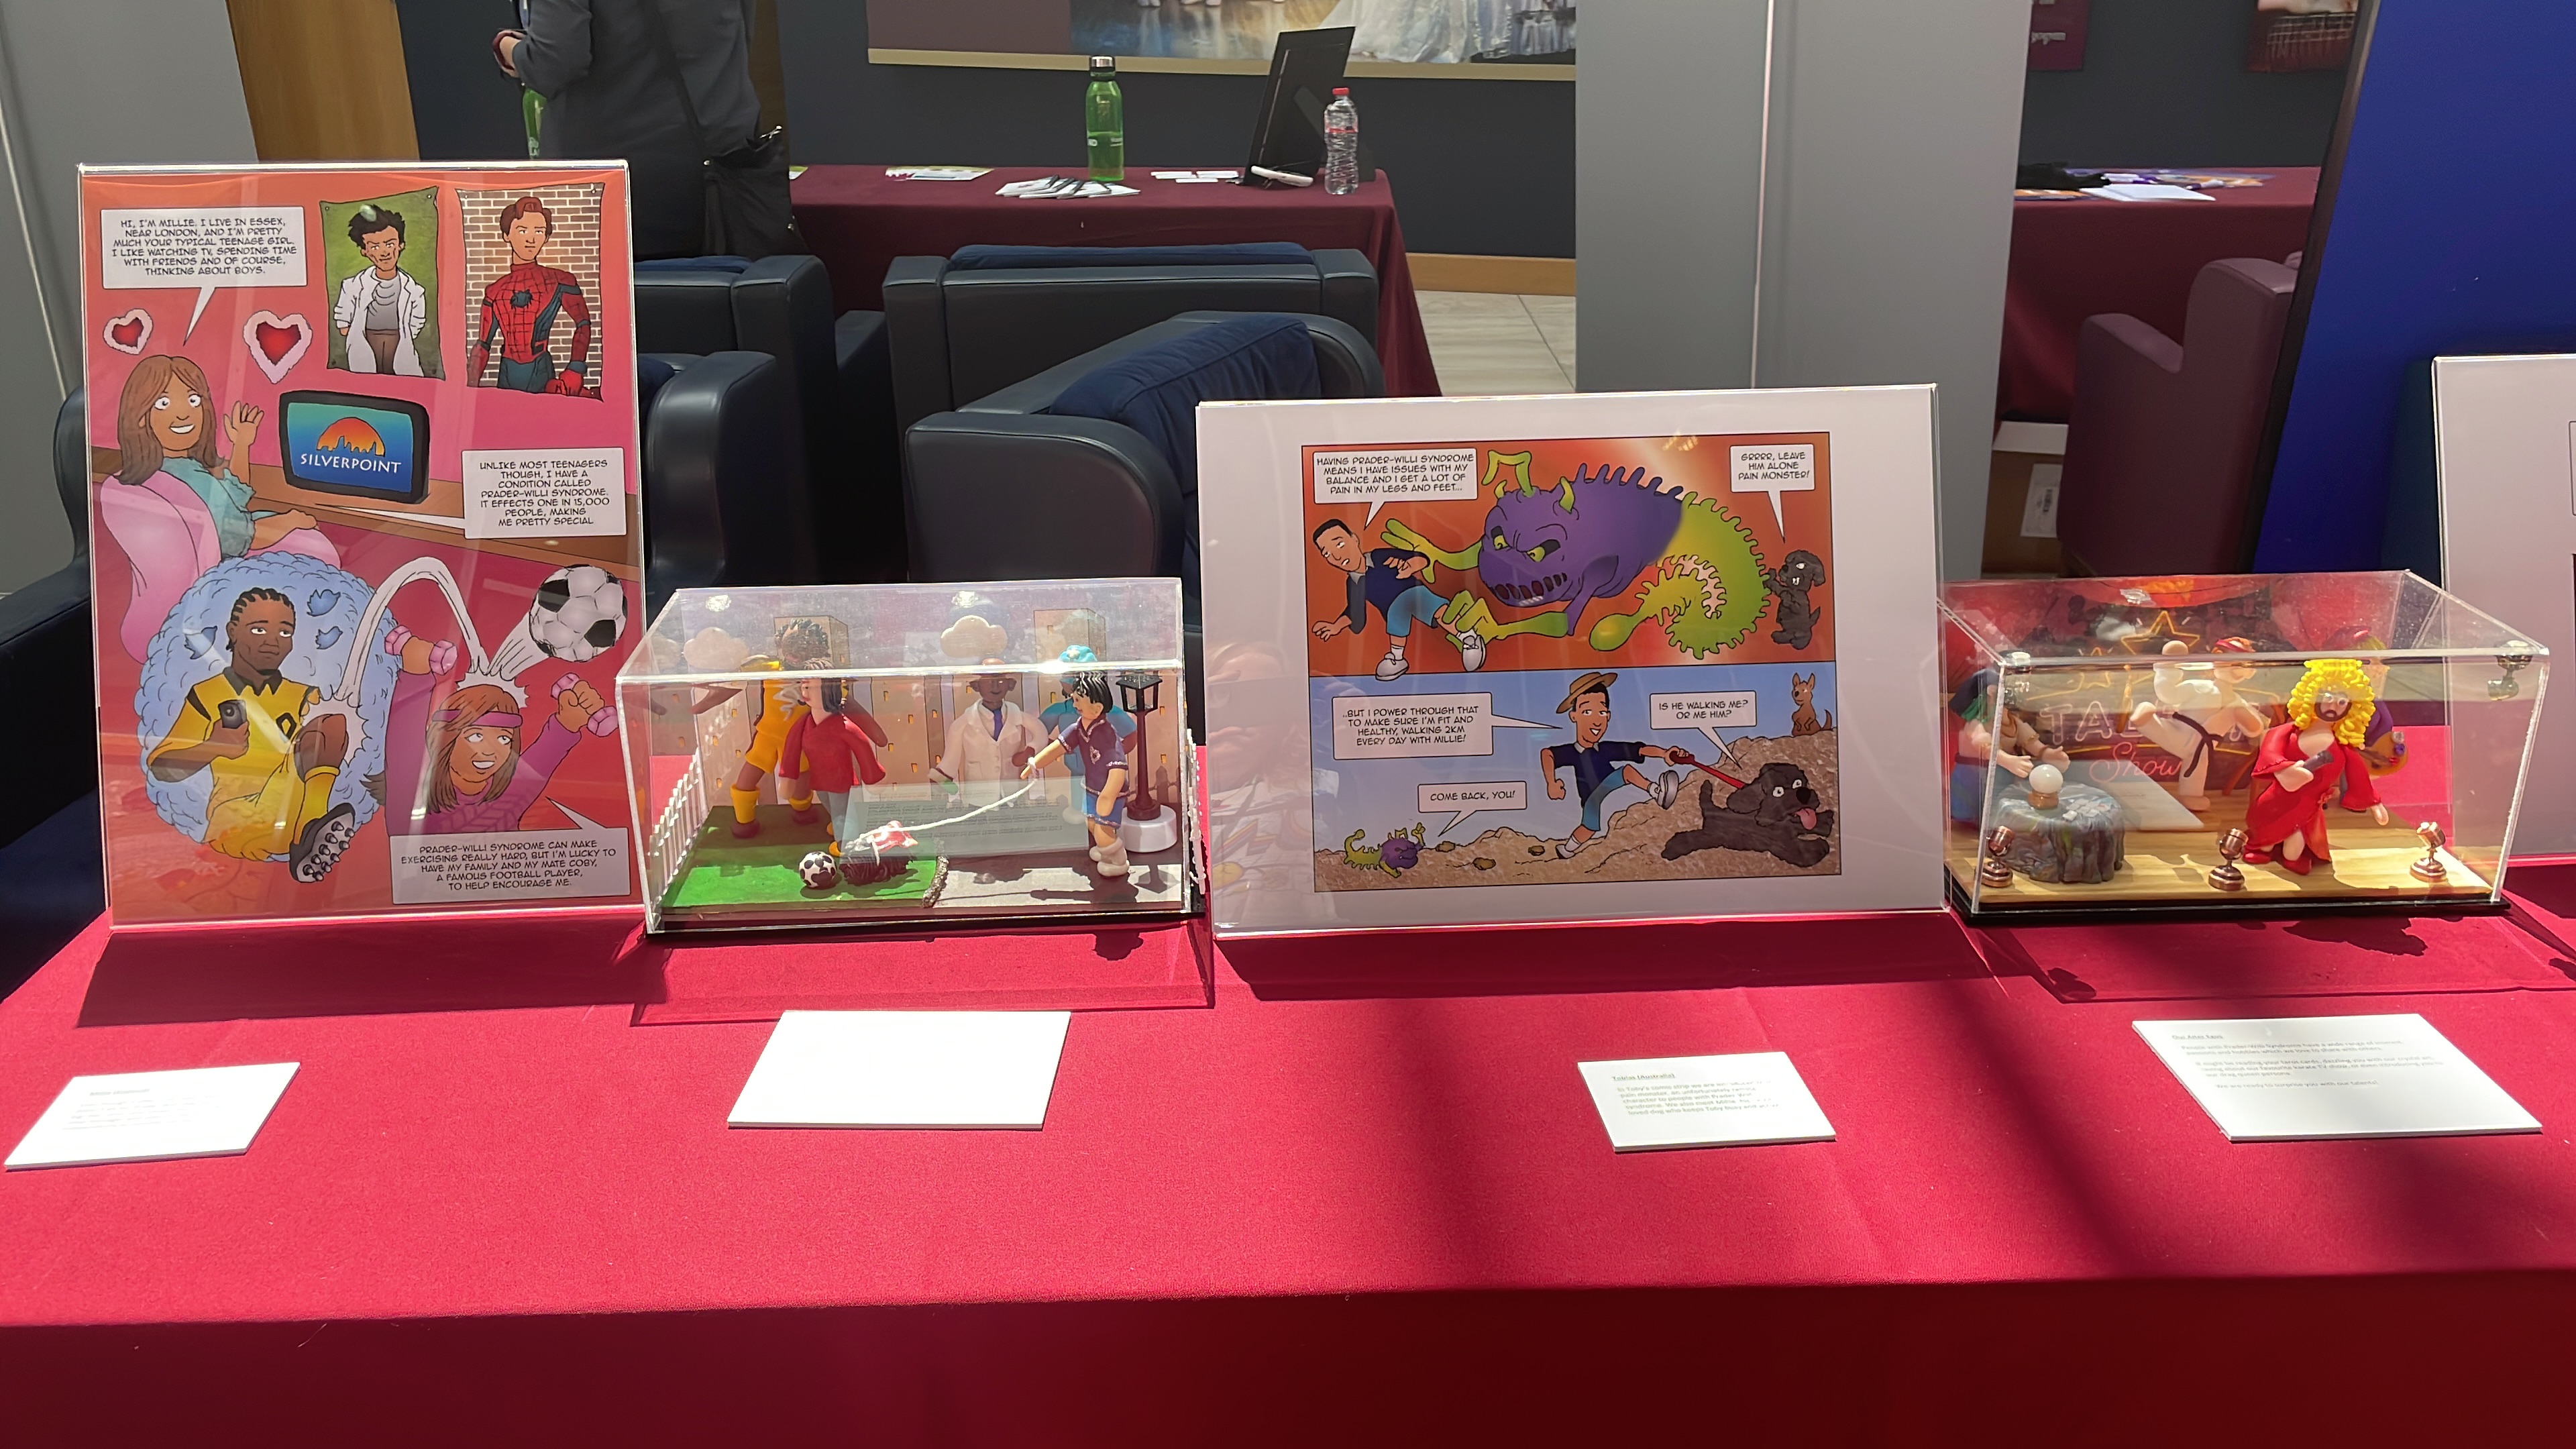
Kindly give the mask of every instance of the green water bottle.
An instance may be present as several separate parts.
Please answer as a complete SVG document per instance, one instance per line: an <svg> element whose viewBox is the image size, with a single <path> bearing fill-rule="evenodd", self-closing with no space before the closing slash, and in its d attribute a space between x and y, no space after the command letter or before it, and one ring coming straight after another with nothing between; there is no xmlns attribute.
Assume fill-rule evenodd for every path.
<svg viewBox="0 0 2576 1449"><path fill-rule="evenodd" d="M1112 56L1094 56L1090 58L1089 83L1083 100L1090 179L1101 181L1123 181L1124 174L1123 103Z"/></svg>
<svg viewBox="0 0 2576 1449"><path fill-rule="evenodd" d="M544 98L534 91L523 87L522 110L528 156L532 159L539 157L540 135L544 105Z"/></svg>

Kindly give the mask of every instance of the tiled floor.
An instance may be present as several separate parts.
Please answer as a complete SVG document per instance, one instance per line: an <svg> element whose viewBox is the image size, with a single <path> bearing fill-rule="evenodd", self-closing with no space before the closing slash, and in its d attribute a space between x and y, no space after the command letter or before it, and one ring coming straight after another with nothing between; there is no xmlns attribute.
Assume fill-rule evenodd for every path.
<svg viewBox="0 0 2576 1449"><path fill-rule="evenodd" d="M1420 291L1417 298L1428 340L1446 396L1571 392L1575 389L1575 299L1571 297Z"/></svg>

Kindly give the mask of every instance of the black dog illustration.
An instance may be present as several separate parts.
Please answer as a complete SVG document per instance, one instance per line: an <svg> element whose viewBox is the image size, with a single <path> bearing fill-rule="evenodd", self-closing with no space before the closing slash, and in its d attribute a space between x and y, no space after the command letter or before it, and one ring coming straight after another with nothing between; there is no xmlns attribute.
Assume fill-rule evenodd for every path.
<svg viewBox="0 0 2576 1449"><path fill-rule="evenodd" d="M1713 784L1704 780L1700 787L1701 825L1675 834L1664 845L1662 855L1669 860L1711 848L1765 852L1802 869L1817 864L1830 851L1835 812L1819 808L1819 798L1799 767L1782 761L1765 765L1751 782L1734 790L1722 810L1715 805Z"/></svg>
<svg viewBox="0 0 2576 1449"><path fill-rule="evenodd" d="M1828 582L1821 558L1803 548L1789 553L1780 569L1764 571L1765 582L1778 601L1773 640L1801 650L1810 647L1821 610L1809 599L1809 591Z"/></svg>

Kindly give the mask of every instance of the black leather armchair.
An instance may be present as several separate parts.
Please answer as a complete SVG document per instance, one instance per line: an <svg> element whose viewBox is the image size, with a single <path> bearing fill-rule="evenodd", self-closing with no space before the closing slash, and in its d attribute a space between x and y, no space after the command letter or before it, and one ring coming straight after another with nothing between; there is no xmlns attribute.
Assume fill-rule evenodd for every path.
<svg viewBox="0 0 2576 1449"><path fill-rule="evenodd" d="M1140 330L954 410L926 418L907 432L907 488L914 578L919 581L1147 576L1182 577L1183 540L1193 521L1170 462L1140 434L1116 422L1050 415L1045 410L1074 382L1115 358L1240 314L1194 311ZM1373 349L1358 332L1331 318L1307 315L1306 322L1326 398L1373 397L1383 392L1383 374Z"/></svg>
<svg viewBox="0 0 2576 1449"><path fill-rule="evenodd" d="M665 262L643 264L636 272L637 346L644 353L700 356L740 350L765 353L779 362L795 405L789 424L803 439L817 573L778 582L872 582L903 578L900 464L884 313L854 311L835 317L828 276L818 260L803 256L778 256L744 264L733 259L705 258L702 265Z"/></svg>
<svg viewBox="0 0 2576 1449"><path fill-rule="evenodd" d="M1369 344L1374 344L1379 280L1364 253L1322 249L1305 262L1284 260L1232 265L1127 265L957 270L940 257L898 257L888 269L884 290L897 421L905 431L929 415L956 409L1156 323L1198 310L1313 314L1336 319Z"/></svg>
<svg viewBox="0 0 2576 1449"><path fill-rule="evenodd" d="M698 357L657 354L648 358L647 373L672 370L647 399L642 425L647 617L677 588L802 582L813 578L813 531L806 521L802 440L795 425L797 405L784 368L764 352L732 351Z"/></svg>
<svg viewBox="0 0 2576 1449"><path fill-rule="evenodd" d="M74 553L65 567L0 597L0 672L13 679L42 679L71 699L91 698L93 677L88 516L89 457L83 391L75 389L58 410L52 450L53 477L74 537ZM0 793L0 845L15 839L96 787L95 750L85 745L57 755L45 769L30 771L8 792Z"/></svg>

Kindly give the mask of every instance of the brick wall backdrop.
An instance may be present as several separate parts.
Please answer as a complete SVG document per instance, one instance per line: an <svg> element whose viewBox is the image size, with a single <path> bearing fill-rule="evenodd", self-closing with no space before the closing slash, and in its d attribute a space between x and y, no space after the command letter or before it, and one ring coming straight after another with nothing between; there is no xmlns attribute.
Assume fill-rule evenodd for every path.
<svg viewBox="0 0 2576 1449"><path fill-rule="evenodd" d="M595 319L591 355L594 368L601 353L601 331L609 322L602 314L600 216L604 187L597 182L502 190L462 190L458 192L465 250L465 285L461 290L461 318L468 354L480 337L480 305L484 287L510 269L513 261L498 225L499 216L521 195L535 195L552 216L551 239L540 264L571 272L578 280ZM559 322L550 341L558 369L570 362L571 324ZM486 385L495 365L487 365L487 377L468 379L475 385Z"/></svg>

